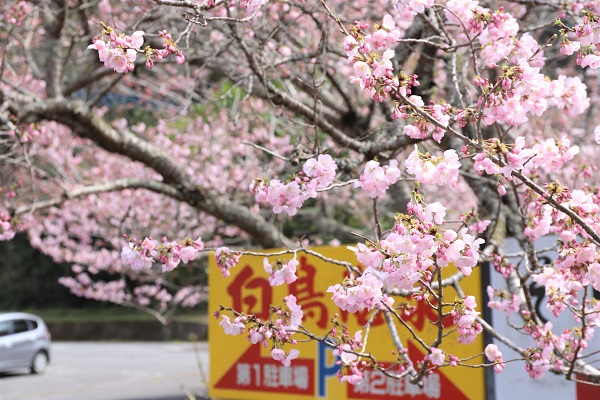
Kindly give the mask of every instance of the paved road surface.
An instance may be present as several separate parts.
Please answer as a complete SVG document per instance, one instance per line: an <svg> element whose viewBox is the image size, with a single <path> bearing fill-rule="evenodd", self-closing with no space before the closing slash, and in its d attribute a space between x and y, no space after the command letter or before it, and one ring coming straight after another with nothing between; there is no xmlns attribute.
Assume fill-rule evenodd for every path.
<svg viewBox="0 0 600 400"><path fill-rule="evenodd" d="M85 342L54 342L52 346L52 361L49 369L44 375L12 374L0 374L0 400L187 400L186 393L190 393L202 400L207 394L199 364L207 377L208 367L208 344L204 342L198 343L196 353L192 343L161 342L157 343Z"/></svg>

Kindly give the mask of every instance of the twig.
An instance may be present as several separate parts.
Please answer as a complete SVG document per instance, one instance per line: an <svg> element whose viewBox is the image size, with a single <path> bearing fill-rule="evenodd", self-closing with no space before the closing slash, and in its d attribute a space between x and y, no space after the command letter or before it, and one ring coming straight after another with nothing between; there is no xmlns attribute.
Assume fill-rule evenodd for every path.
<svg viewBox="0 0 600 400"><path fill-rule="evenodd" d="M252 146L275 157L285 161L289 161L289 158L283 156L275 152L257 144L249 141L243 141L240 143Z"/></svg>

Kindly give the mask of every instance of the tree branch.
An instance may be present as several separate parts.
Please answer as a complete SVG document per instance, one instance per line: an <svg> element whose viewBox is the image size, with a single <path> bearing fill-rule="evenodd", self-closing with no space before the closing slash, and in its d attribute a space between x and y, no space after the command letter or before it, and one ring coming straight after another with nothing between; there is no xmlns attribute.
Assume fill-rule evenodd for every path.
<svg viewBox="0 0 600 400"><path fill-rule="evenodd" d="M84 197L93 194L131 189L146 189L154 192L164 194L175 199L183 200L183 195L172 186L159 181L155 181L144 179L120 179L113 181L100 183L75 189L65 192L62 196L35 202L31 204L18 207L14 212L15 215L18 215L50 207L58 206L69 200Z"/></svg>
<svg viewBox="0 0 600 400"><path fill-rule="evenodd" d="M275 226L248 208L223 197L221 193L206 188L181 165L157 146L145 141L129 131L118 131L100 117L93 115L90 109L82 102L63 99L50 99L43 102L34 101L20 107L19 117L23 120L51 120L66 125L81 137L89 139L107 151L123 155L143 163L163 176L165 183L170 184L182 194L182 200L194 207L230 224L237 226L249 234L264 247L290 246L294 243L283 236Z"/></svg>
<svg viewBox="0 0 600 400"><path fill-rule="evenodd" d="M65 22L67 12L67 6L64 0L54 0L46 3L43 9L43 16L46 33L44 36L46 39L46 80L46 93L48 98L62 97L62 68L63 64L62 53L62 47L60 42L62 30Z"/></svg>

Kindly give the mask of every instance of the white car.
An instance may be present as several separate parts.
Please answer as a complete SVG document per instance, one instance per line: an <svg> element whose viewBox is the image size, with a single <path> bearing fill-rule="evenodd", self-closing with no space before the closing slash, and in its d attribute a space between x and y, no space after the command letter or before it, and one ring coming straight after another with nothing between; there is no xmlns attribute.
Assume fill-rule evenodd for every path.
<svg viewBox="0 0 600 400"><path fill-rule="evenodd" d="M12 313L0 313L0 372L12 371L22 369L28 369L31 373L36 374L45 372L49 366L50 358L50 351L51 335L46 325L40 317L26 313L10 312Z"/></svg>

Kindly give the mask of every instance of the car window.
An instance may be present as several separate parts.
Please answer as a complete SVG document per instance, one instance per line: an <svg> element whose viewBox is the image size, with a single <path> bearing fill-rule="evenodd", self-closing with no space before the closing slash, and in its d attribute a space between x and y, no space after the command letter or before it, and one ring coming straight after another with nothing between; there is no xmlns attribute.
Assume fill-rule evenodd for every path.
<svg viewBox="0 0 600 400"><path fill-rule="evenodd" d="M36 321L32 320L27 320L27 322L29 325L29 330L33 330L37 328L38 327L38 323Z"/></svg>
<svg viewBox="0 0 600 400"><path fill-rule="evenodd" d="M11 321L0 321L0 337L9 335L10 334L12 325Z"/></svg>
<svg viewBox="0 0 600 400"><path fill-rule="evenodd" d="M25 332L29 330L27 323L25 320L17 320L13 321L13 333L18 333Z"/></svg>

